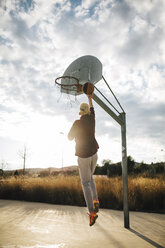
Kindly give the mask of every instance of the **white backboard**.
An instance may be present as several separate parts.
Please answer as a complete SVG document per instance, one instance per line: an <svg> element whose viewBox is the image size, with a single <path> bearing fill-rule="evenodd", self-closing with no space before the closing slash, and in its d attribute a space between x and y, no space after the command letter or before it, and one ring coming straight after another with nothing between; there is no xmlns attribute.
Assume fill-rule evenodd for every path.
<svg viewBox="0 0 165 248"><path fill-rule="evenodd" d="M95 84L102 79L102 65L100 61L95 57L90 55L86 55L86 56L79 57L79 58L72 62L69 66L65 71L63 75L64 76L71 76L75 77L79 79L79 83L82 84L86 82L91 82L94 84ZM75 88L74 85L70 90L62 89L61 87L61 92L73 95L78 95L83 93L78 93L74 90L71 90ZM63 84L74 84L75 82L75 80L67 79L62 79L61 82Z"/></svg>

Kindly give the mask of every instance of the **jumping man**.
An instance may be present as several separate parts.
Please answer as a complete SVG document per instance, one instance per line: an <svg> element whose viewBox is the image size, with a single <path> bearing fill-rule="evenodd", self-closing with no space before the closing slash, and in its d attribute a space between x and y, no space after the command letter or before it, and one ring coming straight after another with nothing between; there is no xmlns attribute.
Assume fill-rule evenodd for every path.
<svg viewBox="0 0 165 248"><path fill-rule="evenodd" d="M72 126L68 134L68 139L71 140L75 139L76 145L76 150L75 155L78 156L78 162L79 172L85 200L89 211L89 217L90 221L89 225L92 226L95 222L98 216L97 213L99 210L99 202L95 182L93 178L93 174L95 170L97 162L97 151L99 147L97 142L95 138L95 114L93 105L92 100L93 94L88 96L89 105L86 103L81 103L79 115L81 116L80 119L75 121Z"/></svg>

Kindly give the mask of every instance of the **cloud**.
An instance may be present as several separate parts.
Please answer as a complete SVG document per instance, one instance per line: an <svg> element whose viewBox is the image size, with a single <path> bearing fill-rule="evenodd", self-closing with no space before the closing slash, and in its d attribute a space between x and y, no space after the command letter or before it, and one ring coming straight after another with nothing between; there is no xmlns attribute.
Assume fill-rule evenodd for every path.
<svg viewBox="0 0 165 248"><path fill-rule="evenodd" d="M8 5L1 16L0 47L0 81L1 85L0 98L0 109L3 113L2 124L6 119L8 129L15 125L9 115L3 115L8 111L14 119L21 123L26 123L31 113L40 114L44 116L65 116L68 127L78 115L79 103L73 103L74 98L69 99L67 95L60 96L59 88L54 86L54 79L62 74L72 61L83 55L89 54L98 57L103 65L103 74L120 101L127 114L128 138L134 156L138 157L140 144L144 135L147 142L151 144L153 140L157 140L157 146L164 146L164 141L161 136L164 132L164 96L165 92L164 83L165 72L164 67L165 58L164 31L164 1L118 1L113 0L76 2L67 0L59 1L37 1L24 1L24 5L12 6ZM100 107L95 104L96 112L96 130L102 145L108 139L113 143L120 134L120 128L117 123L108 116ZM98 88L115 104L108 90L102 81L98 83ZM84 95L77 98L79 102L88 100ZM136 144L132 141L136 140ZM140 158L145 154L141 154Z"/></svg>
<svg viewBox="0 0 165 248"><path fill-rule="evenodd" d="M92 6L98 2L100 1L96 0L82 0L82 4L81 5L82 7L87 9L92 7Z"/></svg>

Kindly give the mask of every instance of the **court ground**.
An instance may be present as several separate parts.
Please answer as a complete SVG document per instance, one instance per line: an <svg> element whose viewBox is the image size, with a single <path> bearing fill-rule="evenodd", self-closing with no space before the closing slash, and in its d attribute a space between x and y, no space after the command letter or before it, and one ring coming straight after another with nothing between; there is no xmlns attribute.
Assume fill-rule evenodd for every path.
<svg viewBox="0 0 165 248"><path fill-rule="evenodd" d="M0 248L86 248L130 248L135 247L133 248L165 247L165 215L161 214L133 212L130 212L130 229L125 229L123 226L123 212L120 211L101 209L99 213L99 217L96 224L90 228L88 221L87 211L85 207L79 207L55 205L50 204L16 201L4 200L0 200Z"/></svg>

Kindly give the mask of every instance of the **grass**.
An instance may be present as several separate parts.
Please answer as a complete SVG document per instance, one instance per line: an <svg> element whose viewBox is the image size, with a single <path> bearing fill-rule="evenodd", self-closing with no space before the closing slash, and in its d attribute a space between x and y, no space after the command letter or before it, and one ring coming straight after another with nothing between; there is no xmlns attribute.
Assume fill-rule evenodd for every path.
<svg viewBox="0 0 165 248"><path fill-rule="evenodd" d="M54 204L61 204L68 205L85 206L85 203L82 190L79 176L60 176L56 177L34 178L22 178L20 177L16 179L13 177L6 179L0 180L0 199L10 199L30 201L51 203ZM165 207L165 180L161 176L158 178L145 178L140 176L138 177L129 177L128 181L129 193L129 206L130 210L149 211L164 211ZM100 202L101 208L117 209L121 210L123 206L122 178L120 177L109 178L103 177L95 177L96 184Z"/></svg>
<svg viewBox="0 0 165 248"><path fill-rule="evenodd" d="M165 181L163 177L155 178L149 178L139 177L137 178L131 178L129 181L129 200L131 204L130 205L130 209L135 210L144 210L157 211L165 209Z"/></svg>

